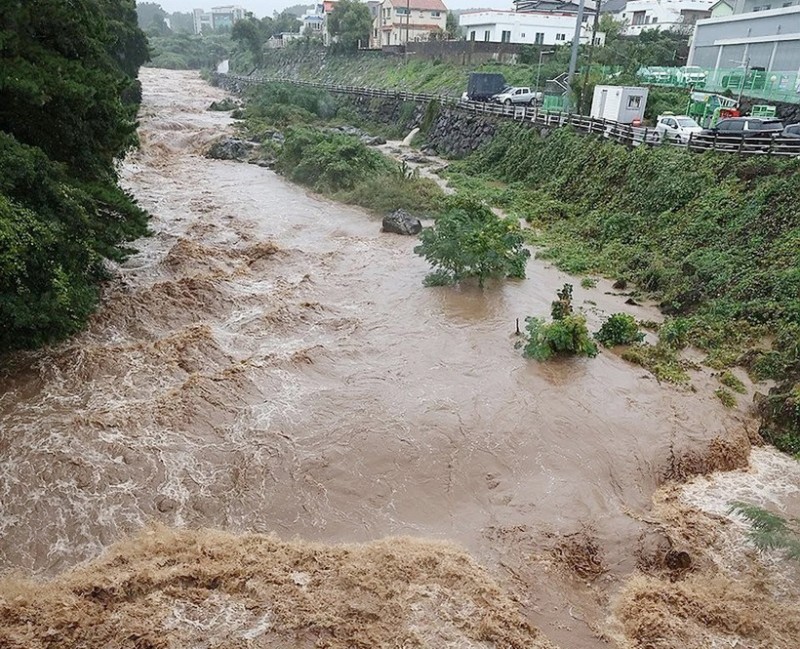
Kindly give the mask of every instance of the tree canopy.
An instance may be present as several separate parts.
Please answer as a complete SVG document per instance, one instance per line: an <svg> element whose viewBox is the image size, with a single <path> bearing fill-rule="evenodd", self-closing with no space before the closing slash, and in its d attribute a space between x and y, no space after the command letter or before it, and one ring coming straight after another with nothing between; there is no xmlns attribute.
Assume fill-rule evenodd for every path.
<svg viewBox="0 0 800 649"><path fill-rule="evenodd" d="M358 49L359 45L364 46L368 45L372 24L372 18L367 6L356 0L340 0L336 5L328 20L328 29L331 35L335 38L338 48L347 51L354 51Z"/></svg>
<svg viewBox="0 0 800 649"><path fill-rule="evenodd" d="M135 117L140 91L135 76L148 55L146 38L138 27L134 0L39 0L35 2L20 1L7 3L0 15L0 195L0 350L38 344L73 332L81 326L97 301L97 281L103 276L103 258L120 259L125 253L122 243L146 232L146 216L116 184L115 161L136 142Z"/></svg>

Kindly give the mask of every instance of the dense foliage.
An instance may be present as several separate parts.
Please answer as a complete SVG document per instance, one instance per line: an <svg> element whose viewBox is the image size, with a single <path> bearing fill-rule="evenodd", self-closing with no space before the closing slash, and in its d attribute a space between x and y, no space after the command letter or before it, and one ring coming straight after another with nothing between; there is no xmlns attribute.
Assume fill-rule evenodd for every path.
<svg viewBox="0 0 800 649"><path fill-rule="evenodd" d="M288 131L283 147L278 157L278 169L293 181L313 187L316 191L331 192L353 189L362 178L388 173L392 167L390 161L380 153L369 148L357 138L335 132L304 128L296 128Z"/></svg>
<svg viewBox="0 0 800 649"><path fill-rule="evenodd" d="M632 150L598 138L587 138L562 128L543 140L534 132L508 126L491 143L459 166L460 171L510 183L506 190L491 192L496 203L531 221L540 234L535 241L545 247L543 255L571 273L601 273L636 285L640 290L658 299L664 312L674 316L660 334L674 350L689 342L709 353L706 362L717 369L741 362L758 378L785 379L783 404L800 380L800 220L796 206L800 203L800 161L715 154L691 155L679 149L642 147ZM787 413L783 412L773 420L787 421Z"/></svg>
<svg viewBox="0 0 800 649"><path fill-rule="evenodd" d="M139 92L136 73L148 55L145 37L137 26L133 0L75 0L69 4L57 0L43 0L37 3L19 2L7 4L0 19L0 201L0 350L41 344L78 330L97 301L97 282L103 275L103 258L121 259L126 251L120 244L145 233L145 216L116 185L115 160L136 142L134 120Z"/></svg>
<svg viewBox="0 0 800 649"><path fill-rule="evenodd" d="M369 8L358 0L340 0L336 4L328 19L328 29L335 41L336 49L343 51L354 51L361 47L368 45L372 26L372 18Z"/></svg>
<svg viewBox="0 0 800 649"><path fill-rule="evenodd" d="M542 318L532 317L526 318L526 328L527 340L523 348L524 356L540 361L545 361L555 356L580 356L595 357L599 350L588 332L585 317L572 311L572 286L566 283L557 294L558 299L553 302L551 308L552 322L548 323Z"/></svg>
<svg viewBox="0 0 800 649"><path fill-rule="evenodd" d="M435 270L427 279L428 285L460 282L469 278L476 278L481 287L488 278L524 278L529 253L523 246L523 239L518 219L500 218L482 203L468 199L450 198L445 210L433 227L425 228L420 235L421 243L414 249L415 253L425 258Z"/></svg>
<svg viewBox="0 0 800 649"><path fill-rule="evenodd" d="M229 34L208 34L198 35L183 33L168 33L160 36L150 36L151 57L148 65L152 67L171 69L216 69L217 64L231 55L233 43Z"/></svg>
<svg viewBox="0 0 800 649"><path fill-rule="evenodd" d="M625 313L614 313L602 323L600 330L594 335L595 339L606 347L610 347L618 345L629 345L634 343L641 342L644 338L644 334L640 331L637 323L634 317Z"/></svg>

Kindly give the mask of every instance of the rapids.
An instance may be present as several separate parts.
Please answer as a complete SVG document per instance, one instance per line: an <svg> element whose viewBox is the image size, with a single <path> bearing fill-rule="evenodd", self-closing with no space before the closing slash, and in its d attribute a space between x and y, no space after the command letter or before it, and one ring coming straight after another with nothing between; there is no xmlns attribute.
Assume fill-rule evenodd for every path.
<svg viewBox="0 0 800 649"><path fill-rule="evenodd" d="M527 278L486 287L423 288L426 264L412 253L415 239L380 233L379 218L311 194L258 166L204 159L201 153L209 141L234 127L228 115L205 111L210 102L226 96L193 73L143 69L142 146L121 167L123 183L152 215L153 236L136 243L137 253L119 269L87 331L62 345L15 356L2 368L0 406L0 567L50 576L99 554L104 548L153 521L176 527L210 527L232 532L274 532L281 538L325 542L363 542L396 534L453 541L464 547L522 601L525 615L551 639L565 647L606 646L595 630L616 579L634 570L636 545L653 495L680 454L702 453L716 437L735 447L746 442L747 413L723 408L714 395L710 376L693 374L694 391L664 385L605 349L597 358L539 364L524 359L515 347L515 319L547 314L556 290L568 280L594 331L605 314L624 310L642 319L660 319L653 308L626 305L605 280L591 290L541 261L531 260ZM588 534L597 546L598 579L592 587L561 565L563 539Z"/></svg>

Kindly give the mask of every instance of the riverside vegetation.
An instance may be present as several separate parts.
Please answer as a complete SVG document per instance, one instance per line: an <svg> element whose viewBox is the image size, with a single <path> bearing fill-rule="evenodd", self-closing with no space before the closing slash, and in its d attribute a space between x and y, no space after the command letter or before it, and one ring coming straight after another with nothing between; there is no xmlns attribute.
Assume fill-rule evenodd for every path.
<svg viewBox="0 0 800 649"><path fill-rule="evenodd" d="M137 26L134 0L74 0L68 4L57 0L7 3L0 15L0 85L3 95L0 113L0 351L40 345L76 332L82 327L98 301L98 285L106 275L104 260L122 260L128 251L123 244L146 233L146 216L118 186L115 163L123 153L137 143L135 118L141 94L136 75L148 55L146 38Z"/></svg>
<svg viewBox="0 0 800 649"><path fill-rule="evenodd" d="M706 352L706 364L719 370L742 364L755 379L773 379L780 383L760 405L763 436L790 453L800 453L800 221L796 210L800 197L800 161L713 154L694 155L675 148L626 148L599 138L585 137L563 128L542 139L536 132L506 124L491 143L463 161L453 164L452 183L529 222L529 241L541 248L539 254L572 274L600 274L616 279L619 286L634 285L639 293L656 299L669 318L660 329L660 342L657 346L636 345L622 355L651 369L661 378L682 383L688 363L676 353L690 344Z"/></svg>

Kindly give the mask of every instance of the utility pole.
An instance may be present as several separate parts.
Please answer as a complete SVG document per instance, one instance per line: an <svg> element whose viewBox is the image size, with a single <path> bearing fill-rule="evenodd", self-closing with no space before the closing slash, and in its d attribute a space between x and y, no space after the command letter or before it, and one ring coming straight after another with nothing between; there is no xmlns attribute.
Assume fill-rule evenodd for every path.
<svg viewBox="0 0 800 649"><path fill-rule="evenodd" d="M572 45L571 55L568 73L567 83L568 87L568 99L571 105L573 99L572 82L576 70L578 54L580 42L580 35L585 4L585 0L579 0L578 12L576 18L576 23Z"/></svg>
<svg viewBox="0 0 800 649"><path fill-rule="evenodd" d="M579 111L585 109L588 102L586 100L588 96L585 94L588 86L589 75L593 57L593 53L595 48L595 39L596 39L599 26L599 1L596 2L592 33L591 38L591 42L588 54L588 58L586 66L586 70L584 75L582 92L581 97L581 102L582 106L579 107Z"/></svg>
<svg viewBox="0 0 800 649"><path fill-rule="evenodd" d="M749 54L748 54L745 59L744 73L740 87L737 100L737 109L741 104L742 98L745 84L747 79L748 74L751 60Z"/></svg>

